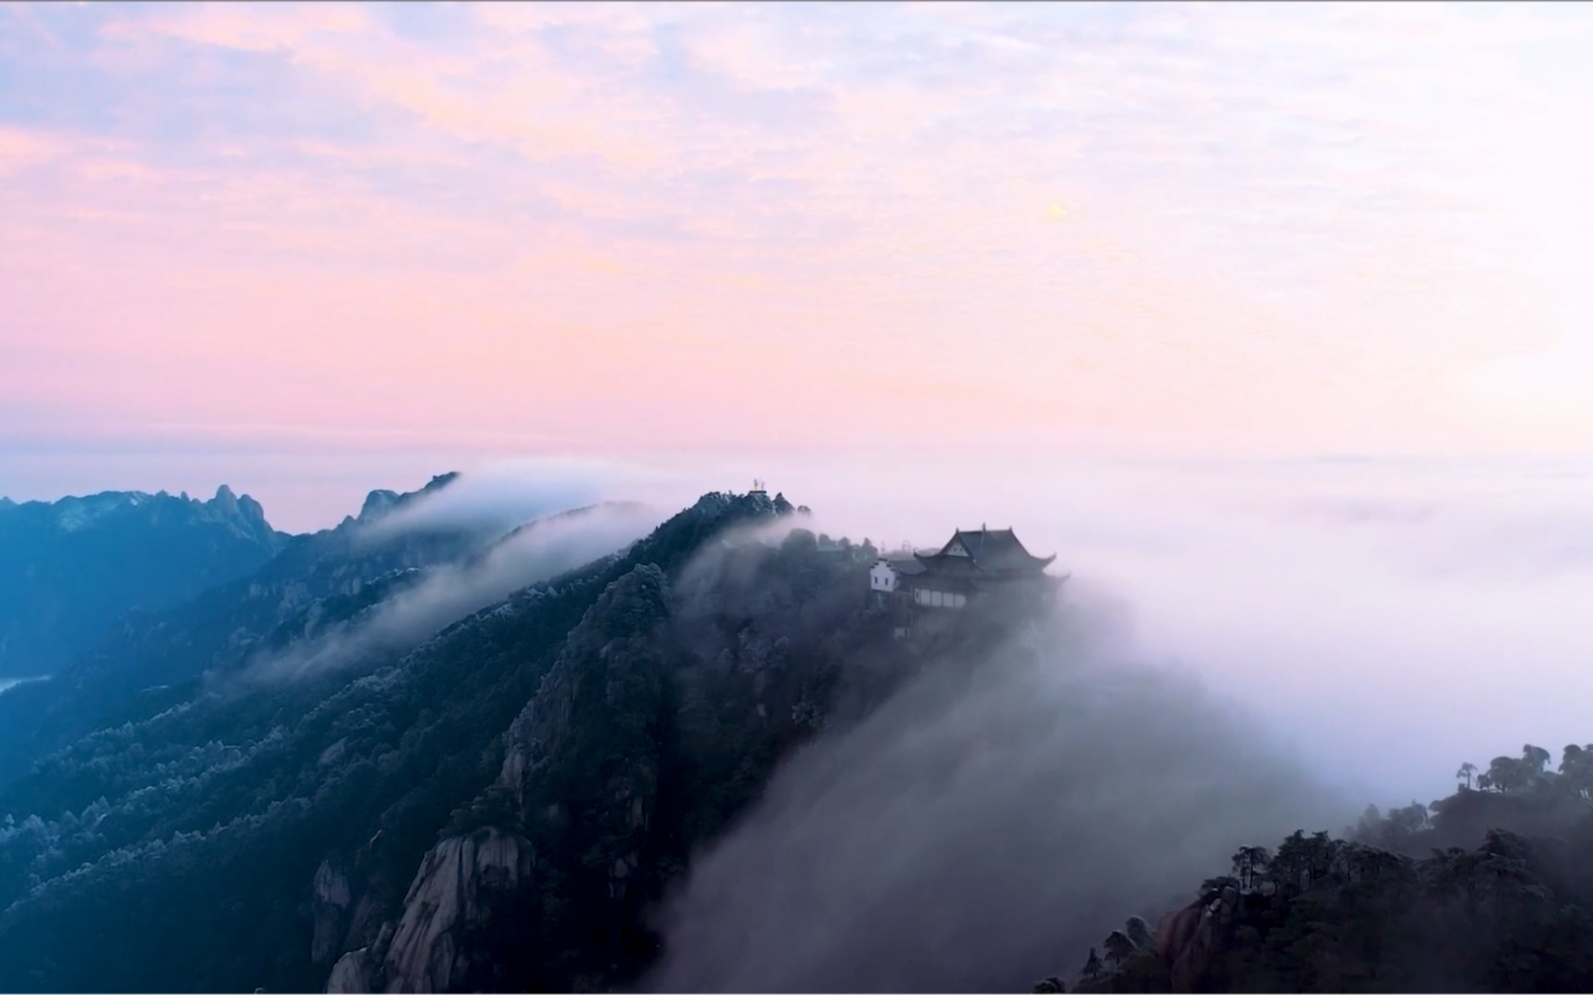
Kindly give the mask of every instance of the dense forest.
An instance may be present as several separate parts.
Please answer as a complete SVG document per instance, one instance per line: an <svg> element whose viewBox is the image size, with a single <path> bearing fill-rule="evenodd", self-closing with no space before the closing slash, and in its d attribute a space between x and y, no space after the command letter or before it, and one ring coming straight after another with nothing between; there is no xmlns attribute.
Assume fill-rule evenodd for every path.
<svg viewBox="0 0 1593 995"><path fill-rule="evenodd" d="M783 496L712 494L617 551L520 588L411 645L354 642L335 667L261 671L260 663L346 636L444 570L464 570L510 538L439 529L378 534L367 526L415 495L378 494L338 529L292 539L261 569L174 609L135 616L51 682L0 696L10 727L0 746L0 986L7 990L437 990L594 990L635 983L657 956L660 940L646 915L699 849L753 801L779 760L820 728L866 712L902 677L936 658L934 645L906 653L866 591L873 547L819 541ZM1003 623L970 617L944 644L994 637Z"/></svg>
<svg viewBox="0 0 1593 995"><path fill-rule="evenodd" d="M1593 746L1567 745L1555 770L1548 750L1528 744L1519 757L1497 756L1484 771L1469 762L1459 767L1457 792L1429 806L1417 803L1382 814L1374 807L1338 839L1325 832L1296 832L1274 847L1244 846L1234 854L1230 873L1204 881L1191 904L1161 917L1154 928L1136 915L1085 955L1073 990L1101 992L1247 991L1593 991ZM1039 983L1034 991L1063 991L1069 985L1055 976Z"/></svg>

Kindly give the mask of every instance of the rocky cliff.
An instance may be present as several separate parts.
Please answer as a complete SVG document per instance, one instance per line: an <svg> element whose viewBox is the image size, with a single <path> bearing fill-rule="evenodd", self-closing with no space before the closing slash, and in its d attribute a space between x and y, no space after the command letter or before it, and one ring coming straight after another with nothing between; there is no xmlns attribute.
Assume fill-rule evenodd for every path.
<svg viewBox="0 0 1593 995"><path fill-rule="evenodd" d="M527 839L493 828L484 828L468 835L447 838L428 852L403 902L403 914L396 924L384 924L373 944L344 954L333 967L327 988L328 992L447 992L465 976L467 966L462 960L462 939L467 931L488 921L494 896L525 887L535 870L535 856Z"/></svg>
<svg viewBox="0 0 1593 995"><path fill-rule="evenodd" d="M1164 915L1159 921L1148 949L1165 964L1173 991L1183 992L1196 990L1194 986L1206 976L1213 959L1227 942L1231 934L1239 897L1237 889L1226 886L1215 896L1198 899L1183 909Z"/></svg>
<svg viewBox="0 0 1593 995"><path fill-rule="evenodd" d="M668 583L658 566L640 565L608 586L572 632L534 697L509 727L501 773L493 788L512 799L519 826L529 827L555 862L573 847L581 849L579 865L605 879L603 899L623 903L628 876L639 866L649 816L658 791L659 731L667 655ZM491 826L444 839L427 854L406 895L397 921L380 928L391 940L347 953L333 969L328 991L434 992L451 990L468 974L474 954L466 932L490 922L494 900L533 887L538 850L525 835ZM611 907L603 918L614 919L619 912Z"/></svg>
<svg viewBox="0 0 1593 995"><path fill-rule="evenodd" d="M496 777L472 803L455 812L450 828L422 862L402 902L331 968L328 991L517 990L596 990L633 982L657 954L659 941L649 924L649 911L699 847L755 798L781 754L817 729L833 701L839 667L886 660L894 646L885 617L871 610L866 595L867 554L826 558L800 529L787 538L726 533L685 558L660 557L674 569L651 562L659 548L637 550L637 563L608 583L567 634L536 690L503 733ZM525 871L506 876L496 864L444 859L481 833L512 842ZM732 505L713 495L693 510L719 516ZM455 905L437 898L443 878ZM697 532L691 517L678 525Z"/></svg>

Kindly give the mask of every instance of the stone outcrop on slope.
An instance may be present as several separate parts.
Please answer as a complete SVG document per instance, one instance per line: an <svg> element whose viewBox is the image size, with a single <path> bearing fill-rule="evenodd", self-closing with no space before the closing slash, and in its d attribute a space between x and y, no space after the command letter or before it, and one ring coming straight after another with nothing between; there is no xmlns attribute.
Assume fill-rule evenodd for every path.
<svg viewBox="0 0 1593 995"><path fill-rule="evenodd" d="M337 952L347 932L352 893L348 877L339 861L328 859L319 865L312 883L312 915L313 919L311 953L312 963L323 963Z"/></svg>
<svg viewBox="0 0 1593 995"><path fill-rule="evenodd" d="M594 838L583 861L603 869L608 900L624 899L628 877L636 869L657 790L659 748L656 725L664 702L665 628L668 617L668 585L661 569L643 564L610 584L573 630L538 691L510 727L498 787L512 798L523 823L535 828L540 838L554 842L573 821ZM463 932L489 919L492 898L532 886L539 859L529 838L494 826L443 840L427 854L405 898L397 922L388 924L377 942L344 955L332 968L327 991L439 992L457 988L471 960ZM317 875L316 893L326 892L326 908L349 900L330 871Z"/></svg>
<svg viewBox="0 0 1593 995"><path fill-rule="evenodd" d="M332 968L327 992L440 992L450 990L464 972L460 939L462 931L487 920L493 894L513 891L529 882L535 870L535 856L527 839L494 828L484 828L468 835L445 839L428 852L404 900L400 921L384 927L375 944L344 954Z"/></svg>
<svg viewBox="0 0 1593 995"><path fill-rule="evenodd" d="M523 817L532 820L545 813L543 806L597 801L605 808L619 807L622 832L642 827L656 789L658 750L656 728L663 702L665 664L663 630L669 614L667 580L657 566L643 565L611 584L570 634L564 648L536 694L509 728L499 785L513 796ZM589 775L601 770L607 773L600 786Z"/></svg>
<svg viewBox="0 0 1593 995"><path fill-rule="evenodd" d="M404 903L404 910L384 959L389 975L387 991L429 992L449 990L459 971L459 929L486 919L488 893L511 891L528 882L536 863L528 840L490 827L465 837L447 838L428 853Z"/></svg>
<svg viewBox="0 0 1593 995"><path fill-rule="evenodd" d="M1153 935L1150 949L1164 960L1170 973L1172 990L1176 992L1192 991L1198 979L1203 976L1231 930L1239 896L1236 889L1229 887L1208 900L1197 901L1184 908L1161 917Z"/></svg>

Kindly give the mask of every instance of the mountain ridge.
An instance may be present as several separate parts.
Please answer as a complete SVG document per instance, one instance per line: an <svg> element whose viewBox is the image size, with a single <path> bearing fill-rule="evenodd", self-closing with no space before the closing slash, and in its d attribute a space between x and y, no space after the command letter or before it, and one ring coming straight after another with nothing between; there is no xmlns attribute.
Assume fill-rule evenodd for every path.
<svg viewBox="0 0 1593 995"><path fill-rule="evenodd" d="M207 589L251 572L280 552L290 537L270 527L261 504L222 485L208 501L160 492L118 491L0 505L0 676L37 677L54 673L91 646L129 612L166 610L197 596Z"/></svg>
<svg viewBox="0 0 1593 995"><path fill-rule="evenodd" d="M153 670L121 686L121 700L139 705L123 719L98 718L35 763L28 774L0 792L0 810L13 816L0 830L0 958L7 988L309 989L325 985L332 963L363 928L402 922L403 900L426 853L443 838L474 833L504 793L490 790L503 773L505 736L571 633L612 584L649 570L679 572L712 538L736 527L795 513L781 497L710 494L627 548L510 594L502 603L476 612L405 654L378 655L352 671L319 673L244 695L217 695L192 682L140 692ZM323 598L296 600L294 611L349 595L344 559L316 559L314 542L300 536L277 566L213 593L193 618L202 619L223 603L277 605L283 591L309 575ZM174 618L151 620L142 629L147 640L189 640ZM195 629L212 645L226 645L228 622ZM75 672L85 686L105 677L92 663ZM456 561L474 547L462 543L449 557ZM758 542L759 557L781 555ZM250 593L273 576L273 590ZM805 545L791 555L812 560ZM346 533L328 541L343 549Z"/></svg>

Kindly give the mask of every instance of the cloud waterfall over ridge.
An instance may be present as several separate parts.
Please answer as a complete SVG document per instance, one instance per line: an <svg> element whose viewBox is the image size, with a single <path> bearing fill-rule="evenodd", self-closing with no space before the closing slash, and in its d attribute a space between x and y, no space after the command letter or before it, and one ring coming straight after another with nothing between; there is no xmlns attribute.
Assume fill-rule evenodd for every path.
<svg viewBox="0 0 1593 995"><path fill-rule="evenodd" d="M1233 849L1302 827L1339 829L1354 808L1323 789L1248 716L1208 695L1194 678L1129 662L1109 648L1111 637L1081 630L1100 614L1075 608L982 661L962 661L926 671L856 726L825 735L776 774L758 808L694 864L688 883L664 911L665 957L649 984L663 991L1024 990L1041 976L1077 968L1071 961L1129 914L1158 915L1202 877L1225 871Z"/></svg>
<svg viewBox="0 0 1593 995"><path fill-rule="evenodd" d="M649 533L663 516L648 505L625 502L607 502L540 518L512 532L467 561L438 568L412 586L405 587L359 616L303 643L250 663L245 680L258 681L293 679L349 665L373 653L403 651L472 612L498 602L516 590L576 568L621 549Z"/></svg>

